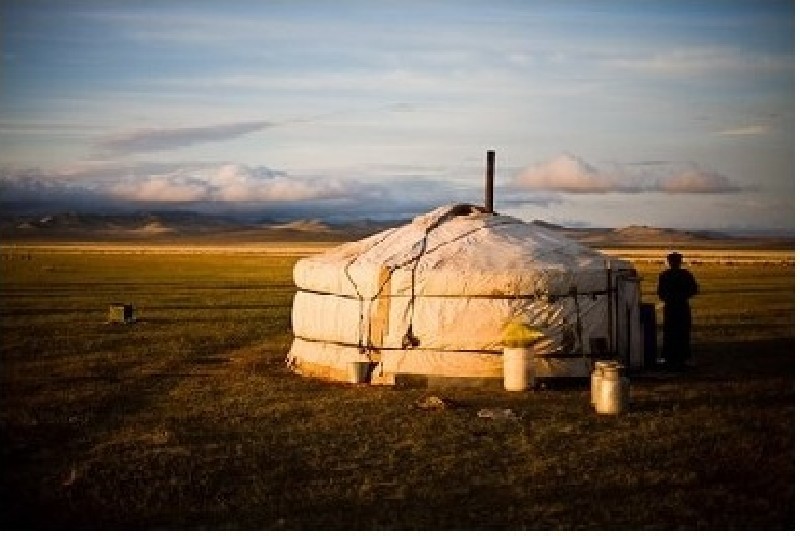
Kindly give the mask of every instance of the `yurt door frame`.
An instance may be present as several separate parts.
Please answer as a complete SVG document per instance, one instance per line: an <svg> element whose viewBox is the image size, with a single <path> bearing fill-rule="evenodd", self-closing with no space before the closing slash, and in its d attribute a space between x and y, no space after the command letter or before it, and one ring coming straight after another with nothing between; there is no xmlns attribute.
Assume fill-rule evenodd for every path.
<svg viewBox="0 0 800 536"><path fill-rule="evenodd" d="M639 308L640 294L640 281L637 276L621 274L616 277L616 309L615 314L616 334L616 350L617 354L628 368L637 369L642 366L642 343Z"/></svg>

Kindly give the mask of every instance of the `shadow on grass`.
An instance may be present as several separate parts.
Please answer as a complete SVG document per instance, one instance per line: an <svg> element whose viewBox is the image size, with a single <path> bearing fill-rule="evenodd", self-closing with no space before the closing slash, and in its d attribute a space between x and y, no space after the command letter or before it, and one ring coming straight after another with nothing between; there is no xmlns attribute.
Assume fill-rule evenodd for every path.
<svg viewBox="0 0 800 536"><path fill-rule="evenodd" d="M71 524L54 514L52 521L42 514L43 505L58 505L63 500L64 486L63 479L78 462L78 453L109 431L123 427L128 416L147 411L182 380L200 374L183 371L180 360L161 362L155 369L131 378L111 380L85 376L66 378L61 382L50 379L44 388L54 403L63 400L62 404L25 410L19 408L9 409L13 394L6 393L3 401L8 411L29 412L30 417L21 421L0 423L0 443L4 461L10 469L5 471L0 479L0 499L4 505L0 512L0 526L7 528L54 526L61 522L60 528ZM81 392L87 396L73 401L81 384L89 389Z"/></svg>
<svg viewBox="0 0 800 536"><path fill-rule="evenodd" d="M693 359L682 372L666 372L660 369L648 370L634 376L638 383L661 383L665 381L684 383L743 380L776 378L794 378L794 338L775 338L749 341L725 341L703 342L693 344Z"/></svg>
<svg viewBox="0 0 800 536"><path fill-rule="evenodd" d="M793 378L795 373L794 362L794 338L778 338L748 341L721 341L696 343L693 348L697 365L695 370L691 371L688 377L697 376L712 379L725 379L776 378Z"/></svg>
<svg viewBox="0 0 800 536"><path fill-rule="evenodd" d="M693 344L694 362L682 372L667 372L657 368L631 374L632 379L637 385L652 386L666 383L683 385L752 380L757 379L793 379L795 374L794 363L794 338L776 338L748 341L718 341L697 343ZM535 391L573 392L584 391L589 387L589 378L547 378L536 382Z"/></svg>
<svg viewBox="0 0 800 536"><path fill-rule="evenodd" d="M762 410L772 408L778 410L794 405L794 340L790 337L749 341L719 341L698 343L694 345L694 364L681 373L657 373L647 372L633 378L634 390L638 389L638 394L631 403L630 412L636 414L655 412L684 411L707 407L711 404L720 410L750 407Z"/></svg>

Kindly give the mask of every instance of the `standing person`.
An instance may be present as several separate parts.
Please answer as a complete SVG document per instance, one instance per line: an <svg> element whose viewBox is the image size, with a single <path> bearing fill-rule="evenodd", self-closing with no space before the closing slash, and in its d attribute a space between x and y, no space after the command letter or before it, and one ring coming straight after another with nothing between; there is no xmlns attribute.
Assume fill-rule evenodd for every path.
<svg viewBox="0 0 800 536"><path fill-rule="evenodd" d="M658 296L664 303L663 343L662 356L668 369L673 370L683 370L686 362L691 356L691 310L688 300L697 294L698 288L694 276L687 270L681 267L683 256L677 252L672 252L666 257L670 268L665 270L659 275L657 291Z"/></svg>

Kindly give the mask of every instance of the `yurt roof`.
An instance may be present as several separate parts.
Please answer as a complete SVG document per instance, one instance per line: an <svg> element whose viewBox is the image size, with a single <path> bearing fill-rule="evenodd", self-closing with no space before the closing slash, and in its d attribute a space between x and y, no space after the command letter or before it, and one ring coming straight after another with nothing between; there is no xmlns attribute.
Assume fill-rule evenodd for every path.
<svg viewBox="0 0 800 536"><path fill-rule="evenodd" d="M390 229L358 241L345 244L318 255L301 260L296 264L294 275L297 286L306 290L348 296L371 297L388 291L394 294L467 295L499 294L513 296L526 294L563 293L576 289L580 292L599 292L607 289L606 270L628 270L634 267L627 261L605 255L544 226L508 216L487 212L480 206L458 204L443 206L417 217L407 225Z"/></svg>

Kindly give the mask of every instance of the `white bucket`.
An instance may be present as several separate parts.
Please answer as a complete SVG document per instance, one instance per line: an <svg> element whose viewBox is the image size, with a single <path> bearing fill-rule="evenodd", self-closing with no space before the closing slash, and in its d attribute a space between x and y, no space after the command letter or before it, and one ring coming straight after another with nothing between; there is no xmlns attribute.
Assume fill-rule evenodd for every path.
<svg viewBox="0 0 800 536"><path fill-rule="evenodd" d="M503 351L504 379L504 388L508 391L523 391L527 390L529 384L527 367L528 363L529 348L511 347L506 347Z"/></svg>
<svg viewBox="0 0 800 536"><path fill-rule="evenodd" d="M615 366L613 367L607 367L603 369L603 375L599 383L599 391L595 403L595 408L598 414L613 415L624 414L628 409L629 399L630 383L628 378L621 376L621 367Z"/></svg>
<svg viewBox="0 0 800 536"><path fill-rule="evenodd" d="M349 382L354 384L365 383L369 383L369 370L370 362L366 361L355 361L349 363Z"/></svg>

